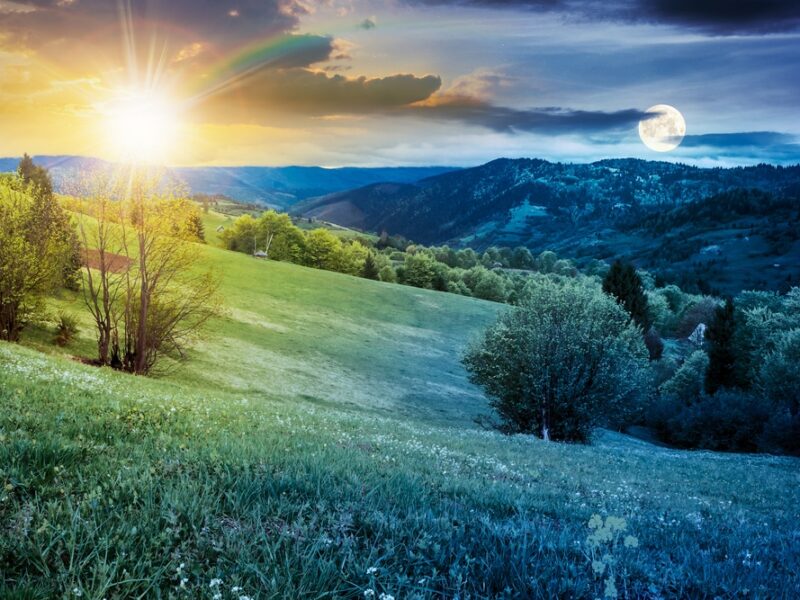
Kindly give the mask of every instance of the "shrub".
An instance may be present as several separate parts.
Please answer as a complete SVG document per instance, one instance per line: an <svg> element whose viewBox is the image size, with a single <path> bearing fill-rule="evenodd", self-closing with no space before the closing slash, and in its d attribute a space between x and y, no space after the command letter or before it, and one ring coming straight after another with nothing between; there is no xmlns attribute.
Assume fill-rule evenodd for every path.
<svg viewBox="0 0 800 600"><path fill-rule="evenodd" d="M702 395L705 376L709 361L707 354L701 350L697 350L688 357L671 378L662 385L659 391L661 395L678 401L684 405L690 405Z"/></svg>
<svg viewBox="0 0 800 600"><path fill-rule="evenodd" d="M69 343L79 331L77 318L73 314L62 312L56 317L56 336L54 341L58 346L63 347Z"/></svg>
<svg viewBox="0 0 800 600"><path fill-rule="evenodd" d="M393 267L386 265L380 269L379 274L380 281L393 283L397 282L397 276Z"/></svg>
<svg viewBox="0 0 800 600"><path fill-rule="evenodd" d="M792 415L787 411L779 411L768 420L758 441L760 451L800 456L800 415Z"/></svg>
<svg viewBox="0 0 800 600"><path fill-rule="evenodd" d="M796 416L800 413L800 329L794 329L779 336L775 345L775 349L767 354L760 369L758 377L758 386L765 398L775 406Z"/></svg>
<svg viewBox="0 0 800 600"><path fill-rule="evenodd" d="M658 332L654 328L650 328L644 336L644 342L648 352L650 360L657 360L661 358L664 348L664 344Z"/></svg>
<svg viewBox="0 0 800 600"><path fill-rule="evenodd" d="M740 391L720 390L713 396L705 396L691 406L682 406L673 400L671 416L665 419L664 428L658 428L664 440L679 447L726 451L755 452L759 447L759 439L770 416L769 406L757 397Z"/></svg>
<svg viewBox="0 0 800 600"><path fill-rule="evenodd" d="M558 282L543 278L528 287L519 308L504 313L467 351L463 360L472 381L485 389L500 419L498 428L509 433L532 433L545 439L586 441L593 427L609 423L608 414L622 421L634 411L647 390L647 352L640 332L623 309L612 299L594 288L566 281Z"/></svg>

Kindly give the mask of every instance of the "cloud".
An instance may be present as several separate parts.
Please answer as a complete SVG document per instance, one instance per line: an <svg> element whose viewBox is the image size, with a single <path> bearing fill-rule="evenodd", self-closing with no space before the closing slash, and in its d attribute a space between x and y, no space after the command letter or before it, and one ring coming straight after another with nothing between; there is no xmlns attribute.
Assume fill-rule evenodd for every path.
<svg viewBox="0 0 800 600"><path fill-rule="evenodd" d="M194 44L210 45L218 52L240 45L243 39L262 38L290 31L297 26L301 6L297 0L176 0L154 2L143 0L81 0L67 3L62 0L18 0L13 3L4 2L5 9L0 9L0 45L8 51L34 51L55 62L75 63L78 58L116 57L123 60L132 49L137 59L147 62L153 49L159 54L166 54L169 59L175 59L181 51Z"/></svg>
<svg viewBox="0 0 800 600"><path fill-rule="evenodd" d="M377 28L377 19L374 17L366 18L357 25L358 28L365 30L371 30Z"/></svg>
<svg viewBox="0 0 800 600"><path fill-rule="evenodd" d="M713 158L718 160L729 159L736 161L750 163L763 162L788 163L800 163L800 144L796 135L771 131L716 133L686 136L680 146L680 150L689 156L694 157Z"/></svg>
<svg viewBox="0 0 800 600"><path fill-rule="evenodd" d="M494 131L507 133L530 132L552 135L578 133L589 134L599 132L616 131L632 127L640 121L653 116L635 108L610 112L578 110L556 107L521 109L500 106L468 96L439 96L432 101L405 108L403 114L442 121L453 120L484 127Z"/></svg>
<svg viewBox="0 0 800 600"><path fill-rule="evenodd" d="M341 114L358 114L382 112L406 106L427 99L441 87L441 78L433 75L417 76L409 74L398 74L374 78L361 77L353 78L305 69L261 70L211 96L198 107L204 116L218 122L270 122L276 113L318 116Z"/></svg>
<svg viewBox="0 0 800 600"><path fill-rule="evenodd" d="M539 12L549 12L558 13L581 20L595 20L672 25L706 32L715 35L754 34L797 30L800 26L800 4L795 0L404 0L410 4L472 6L497 9L511 8Z"/></svg>
<svg viewBox="0 0 800 600"><path fill-rule="evenodd" d="M797 137L790 134L768 131L760 131L756 132L716 133L684 136L681 146L685 148L702 147L725 148L780 147L796 143Z"/></svg>

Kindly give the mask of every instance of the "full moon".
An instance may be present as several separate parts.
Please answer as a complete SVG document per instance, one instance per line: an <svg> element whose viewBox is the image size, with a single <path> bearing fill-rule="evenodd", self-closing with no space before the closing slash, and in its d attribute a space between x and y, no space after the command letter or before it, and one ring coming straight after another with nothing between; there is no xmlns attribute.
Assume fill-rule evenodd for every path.
<svg viewBox="0 0 800 600"><path fill-rule="evenodd" d="M681 113L674 107L664 104L659 104L647 109L646 113L658 114L657 116L641 120L638 126L640 138L645 145L651 149L660 152L668 152L678 147L686 133L686 123Z"/></svg>

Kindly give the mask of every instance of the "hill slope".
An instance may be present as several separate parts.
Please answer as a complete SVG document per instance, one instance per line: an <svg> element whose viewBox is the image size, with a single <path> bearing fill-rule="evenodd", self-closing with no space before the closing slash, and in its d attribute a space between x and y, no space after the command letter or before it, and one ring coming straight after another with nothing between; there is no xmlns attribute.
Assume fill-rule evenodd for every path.
<svg viewBox="0 0 800 600"><path fill-rule="evenodd" d="M160 378L137 378L0 342L0 597L185 597L366 598L384 593L399 598L597 597L606 583L592 574L591 556L613 555L619 593L634 597L729 597L733 590L755 590L763 597L793 597L800 593L800 484L797 459L670 451L606 431L589 448L479 431L468 417L486 408L481 395L467 383L457 357L469 334L493 318L500 306L451 295L393 286L202 247L207 262L222 270L228 316L214 323L188 364ZM616 542L590 546L589 518L593 513L627 519ZM93 343L88 328L66 351L90 356ZM25 342L52 351L42 330L30 332ZM80 299L68 295L53 304L79 311Z"/></svg>

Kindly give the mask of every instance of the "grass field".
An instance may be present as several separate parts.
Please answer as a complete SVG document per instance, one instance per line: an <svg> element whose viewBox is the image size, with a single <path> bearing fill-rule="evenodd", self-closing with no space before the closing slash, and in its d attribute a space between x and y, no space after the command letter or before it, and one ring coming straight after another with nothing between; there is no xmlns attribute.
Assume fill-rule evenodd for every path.
<svg viewBox="0 0 800 600"><path fill-rule="evenodd" d="M93 341L89 327L63 352L50 345L50 331L33 328L24 340L29 347L0 345L0 598L168 598L444 598L592 598L610 594L609 575L620 597L793 598L800 596L800 463L797 459L668 450L612 432L601 432L592 446L563 445L481 431L472 424L472 416L486 410L484 398L467 381L458 356L471 335L493 319L500 305L265 261L204 246L205 259L221 273L227 315L214 322L187 362L159 377L146 379L86 366L59 354L91 356ZM81 310L77 295L51 300L51 310Z"/></svg>

